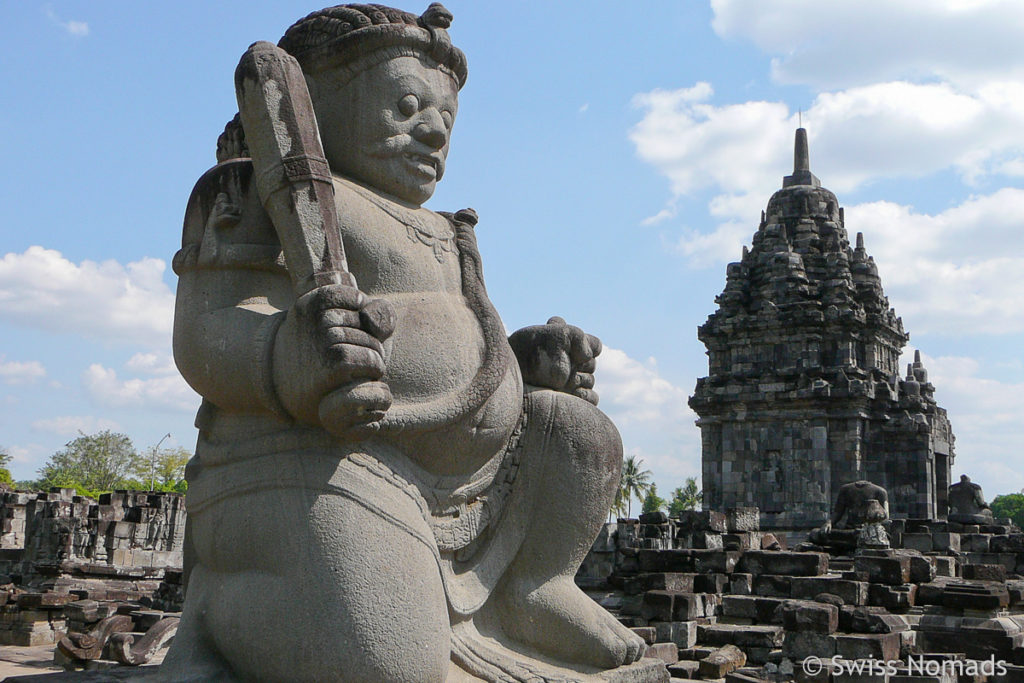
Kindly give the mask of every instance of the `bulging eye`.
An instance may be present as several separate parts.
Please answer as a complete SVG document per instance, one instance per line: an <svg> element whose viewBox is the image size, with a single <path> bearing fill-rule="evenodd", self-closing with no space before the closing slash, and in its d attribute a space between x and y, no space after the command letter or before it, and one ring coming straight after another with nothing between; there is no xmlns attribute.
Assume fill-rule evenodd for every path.
<svg viewBox="0 0 1024 683"><path fill-rule="evenodd" d="M398 111L403 115L408 117L419 111L419 100L417 96L410 93L401 98L398 103Z"/></svg>
<svg viewBox="0 0 1024 683"><path fill-rule="evenodd" d="M441 113L441 117L443 121L446 128L451 129L453 124L453 114L447 110L443 110Z"/></svg>

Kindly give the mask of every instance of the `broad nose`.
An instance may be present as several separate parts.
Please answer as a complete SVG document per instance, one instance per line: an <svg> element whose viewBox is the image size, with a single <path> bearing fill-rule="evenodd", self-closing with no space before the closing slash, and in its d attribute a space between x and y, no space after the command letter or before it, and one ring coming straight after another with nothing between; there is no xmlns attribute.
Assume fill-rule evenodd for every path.
<svg viewBox="0 0 1024 683"><path fill-rule="evenodd" d="M443 149L448 140L448 130L440 113L436 108L428 107L421 112L420 120L413 129L412 134L413 138L425 145L437 150Z"/></svg>

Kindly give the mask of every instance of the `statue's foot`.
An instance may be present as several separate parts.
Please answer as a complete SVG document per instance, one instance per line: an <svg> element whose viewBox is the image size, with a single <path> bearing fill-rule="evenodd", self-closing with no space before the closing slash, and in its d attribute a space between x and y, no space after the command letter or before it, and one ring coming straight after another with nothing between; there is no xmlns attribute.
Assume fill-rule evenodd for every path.
<svg viewBox="0 0 1024 683"><path fill-rule="evenodd" d="M612 615L581 591L569 577L557 577L536 588L526 582L513 580L507 584L499 606L502 628L511 638L557 660L605 669L610 669L635 662L643 656L646 646L642 639L620 623Z"/></svg>

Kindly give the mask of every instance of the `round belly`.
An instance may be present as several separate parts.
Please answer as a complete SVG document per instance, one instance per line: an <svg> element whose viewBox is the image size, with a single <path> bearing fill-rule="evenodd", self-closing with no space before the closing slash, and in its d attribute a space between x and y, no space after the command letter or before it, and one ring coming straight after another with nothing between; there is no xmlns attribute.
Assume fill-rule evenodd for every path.
<svg viewBox="0 0 1024 683"><path fill-rule="evenodd" d="M384 379L390 387L395 405L422 403L439 398L465 387L480 368L485 352L485 344L479 323L461 295L444 292L421 292L417 293L389 294L381 296L392 304L398 317L395 332L386 344L386 370Z"/></svg>

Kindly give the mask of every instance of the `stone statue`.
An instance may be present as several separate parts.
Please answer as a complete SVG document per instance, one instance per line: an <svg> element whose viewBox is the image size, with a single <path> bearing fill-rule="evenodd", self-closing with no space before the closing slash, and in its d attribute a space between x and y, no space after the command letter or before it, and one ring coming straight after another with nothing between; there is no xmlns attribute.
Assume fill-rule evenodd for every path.
<svg viewBox="0 0 1024 683"><path fill-rule="evenodd" d="M840 486L830 520L809 535L809 540L815 544L843 549L849 547L876 548L889 548L889 540L883 524L889 517L888 494L884 488L864 479Z"/></svg>
<svg viewBox="0 0 1024 683"><path fill-rule="evenodd" d="M421 16L376 5L344 5L315 12L290 27L278 45L254 43L235 74L240 113L218 141L218 164L197 182L186 211L183 246L173 262L179 276L174 341L176 363L202 397L196 455L188 467L187 596L180 627L161 674L166 680L367 681L668 681L663 663L641 659L645 644L575 586L573 578L612 503L622 459L621 440L591 390L600 341L557 318L507 336L484 288L472 209L439 214L422 207L441 179L467 68L464 55L449 42L450 13L436 2Z"/></svg>
<svg viewBox="0 0 1024 683"><path fill-rule="evenodd" d="M948 521L966 524L992 524L994 519L992 512L985 500L980 486L972 482L968 475L961 475L959 482L950 486L948 496L950 511L948 515Z"/></svg>

